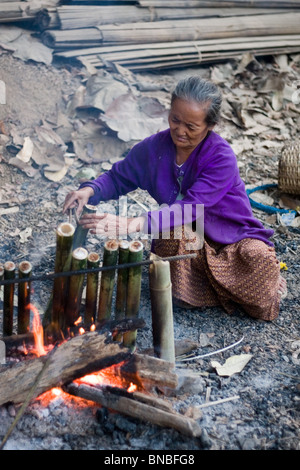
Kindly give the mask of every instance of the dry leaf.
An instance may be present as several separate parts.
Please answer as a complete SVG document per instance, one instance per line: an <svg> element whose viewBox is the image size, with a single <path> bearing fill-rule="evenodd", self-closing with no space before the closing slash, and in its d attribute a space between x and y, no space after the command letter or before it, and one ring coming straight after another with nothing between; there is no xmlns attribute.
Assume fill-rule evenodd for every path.
<svg viewBox="0 0 300 470"><path fill-rule="evenodd" d="M250 354L242 354L240 355L234 355L227 359L223 365L216 361L211 361L211 365L215 368L219 376L230 376L236 373L240 373L252 357L252 355Z"/></svg>

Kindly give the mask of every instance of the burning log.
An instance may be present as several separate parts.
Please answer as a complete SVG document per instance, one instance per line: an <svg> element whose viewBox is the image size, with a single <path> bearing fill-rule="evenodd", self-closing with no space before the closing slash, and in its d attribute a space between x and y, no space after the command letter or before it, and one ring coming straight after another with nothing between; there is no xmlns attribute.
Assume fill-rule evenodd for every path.
<svg viewBox="0 0 300 470"><path fill-rule="evenodd" d="M73 383L64 388L68 393L79 397L99 403L103 406L131 417L140 419L162 427L173 428L186 435L193 437L201 437L201 428L195 420L183 416L175 412L166 411L165 409L160 409L160 402L156 403L152 401L152 405L139 400L142 396L124 391L114 390L110 387L106 387L101 389L86 385L80 385Z"/></svg>
<svg viewBox="0 0 300 470"><path fill-rule="evenodd" d="M69 281L68 294L68 298L65 310L65 329L73 325L80 315L80 308L82 296L83 286L85 275L77 274L73 276L70 276ZM87 268L87 261L88 253L86 249L81 247L74 250L72 254L71 270L78 271Z"/></svg>
<svg viewBox="0 0 300 470"><path fill-rule="evenodd" d="M30 322L30 287L31 289L30 282L18 283L18 334L24 334L29 332ZM22 261L19 266L19 278L30 278L32 271L32 267L31 263L27 261Z"/></svg>
<svg viewBox="0 0 300 470"><path fill-rule="evenodd" d="M140 304L141 286L142 270L142 266L137 266L129 268L128 273L127 292L126 307L125 316L128 318L135 318L138 314ZM136 263L142 261L143 253L143 245L140 241L136 240L131 242L129 246L129 263ZM123 342L126 347L130 347L133 351L135 348L136 336L137 332L133 331L124 334L123 338Z"/></svg>
<svg viewBox="0 0 300 470"><path fill-rule="evenodd" d="M175 373L173 365L160 359L144 355L132 354L130 350L112 339L112 331L106 327L104 332L103 328L99 331L89 332L82 335L75 336L59 345L53 353L53 349L47 354L30 360L26 360L0 367L0 406L8 402L21 403L25 400L45 362L51 352L51 360L46 374L40 382L36 390L36 396L54 387L69 383L77 379L105 368L113 366L112 371L115 375L144 389L155 387L176 389L178 383L178 379ZM139 328L141 321L130 319L116 324L114 330L118 333L118 324L121 331ZM6 346L10 345L9 341L5 342Z"/></svg>
<svg viewBox="0 0 300 470"><path fill-rule="evenodd" d="M114 286L115 276L115 269L104 271L101 274L101 279L99 296L98 315L98 321L101 322L108 320L110 318L111 314L112 299ZM118 251L119 245L116 240L110 240L105 243L104 247L103 262L103 266L114 266L117 264L118 256Z"/></svg>
<svg viewBox="0 0 300 470"><path fill-rule="evenodd" d="M72 381L89 373L91 373L125 360L130 357L130 351L111 339L111 333L108 331L102 334L95 332L90 332L76 336L60 344L52 356L47 372L40 381L36 390L36 396L52 388ZM9 365L0 367L0 405L10 402L17 403L22 403L25 399L49 354L29 360L22 361Z"/></svg>
<svg viewBox="0 0 300 470"><path fill-rule="evenodd" d="M86 295L85 315L84 318L85 327L88 328L95 322L97 309L98 284L99 274L98 272L92 273L92 272L87 274ZM87 266L89 269L98 267L100 262L100 256L96 253L93 252L88 255L87 262Z"/></svg>
<svg viewBox="0 0 300 470"><path fill-rule="evenodd" d="M154 352L156 356L168 361L175 363L175 346L174 339L172 297L172 287L170 273L170 266L169 262L159 260L156 256L151 254L151 259L154 260L153 264L149 266L149 279L152 314L152 322L153 340Z"/></svg>
<svg viewBox="0 0 300 470"><path fill-rule="evenodd" d="M57 273L70 270L72 258L72 249L75 227L69 223L63 223L58 226L56 233L56 248L55 271ZM64 322L63 320L66 296L66 291L68 283L68 279L65 277L58 277L54 279L53 291L52 314L52 326L55 333L58 334L64 326Z"/></svg>
<svg viewBox="0 0 300 470"><path fill-rule="evenodd" d="M4 289L3 312L3 334L4 336L8 335L12 335L13 331L13 310L14 284L9 284L4 285ZM15 271L16 267L14 263L9 261L4 264L4 280L15 279Z"/></svg>

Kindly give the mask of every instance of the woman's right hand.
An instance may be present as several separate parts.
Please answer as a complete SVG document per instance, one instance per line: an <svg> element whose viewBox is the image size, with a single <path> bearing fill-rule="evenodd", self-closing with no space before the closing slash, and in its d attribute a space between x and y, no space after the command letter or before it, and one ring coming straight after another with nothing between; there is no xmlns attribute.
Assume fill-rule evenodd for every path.
<svg viewBox="0 0 300 470"><path fill-rule="evenodd" d="M76 208L76 212L78 216L79 216L82 211L83 207L87 204L89 199L94 195L94 190L90 187L87 186L78 190L72 191L66 196L63 208L63 213L66 213L69 209Z"/></svg>

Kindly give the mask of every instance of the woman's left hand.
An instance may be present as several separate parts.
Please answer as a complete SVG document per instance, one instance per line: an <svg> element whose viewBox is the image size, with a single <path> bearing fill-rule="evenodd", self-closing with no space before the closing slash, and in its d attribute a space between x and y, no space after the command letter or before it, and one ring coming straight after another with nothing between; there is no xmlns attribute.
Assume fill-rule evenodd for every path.
<svg viewBox="0 0 300 470"><path fill-rule="evenodd" d="M118 238L123 235L141 231L143 227L144 223L144 217L128 218L114 215L115 214L104 213L102 214L85 214L80 218L79 222L85 229L89 229L91 233L112 238Z"/></svg>

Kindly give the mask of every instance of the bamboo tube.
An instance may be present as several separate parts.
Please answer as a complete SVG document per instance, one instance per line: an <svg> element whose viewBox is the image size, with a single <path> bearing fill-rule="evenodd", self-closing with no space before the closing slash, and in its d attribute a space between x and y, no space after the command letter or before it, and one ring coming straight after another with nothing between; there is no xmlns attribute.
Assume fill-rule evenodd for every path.
<svg viewBox="0 0 300 470"><path fill-rule="evenodd" d="M115 269L104 271L101 274L100 290L99 294L98 317L99 322L105 321L109 319L111 315L112 299L114 286L115 274ZM119 245L116 240L110 240L105 243L104 247L103 262L103 266L117 265L118 255L118 251Z"/></svg>
<svg viewBox="0 0 300 470"><path fill-rule="evenodd" d="M29 282L18 283L18 326L17 330L18 334L24 334L29 332L30 326L30 290L31 286ZM32 271L32 267L31 263L27 261L24 261L19 264L19 278L26 278L31 276Z"/></svg>
<svg viewBox="0 0 300 470"><path fill-rule="evenodd" d="M175 364L175 351L172 302L172 287L170 273L170 263L167 261L161 261L156 255L152 254L149 257L155 261L149 267L149 281L152 315L152 326L154 353L157 357Z"/></svg>
<svg viewBox="0 0 300 470"><path fill-rule="evenodd" d="M127 294L128 270L128 268L118 269L117 279L116 300L116 304L115 315L117 320L121 319L125 317L126 302ZM128 263L129 257L129 242L126 240L121 240L119 243L119 257L118 264L120 265ZM115 338L116 341L122 341L122 334L118 334Z"/></svg>
<svg viewBox="0 0 300 470"><path fill-rule="evenodd" d="M96 319L97 305L98 283L99 277L99 272L89 273L87 275L86 296L85 315L84 319L85 327L88 328L94 323ZM98 268L100 261L100 256L96 253L93 252L88 255L87 262L87 268Z"/></svg>
<svg viewBox="0 0 300 470"><path fill-rule="evenodd" d="M56 234L56 248L55 271L57 273L70 270L72 258L72 247L75 230L74 226L68 222L64 222L57 227ZM53 290L52 315L52 328L54 329L54 333L58 334L60 330L64 325L63 320L67 289L68 281L68 277L58 277L54 279Z"/></svg>
<svg viewBox="0 0 300 470"><path fill-rule="evenodd" d="M73 250L81 246L84 246L88 232L88 229L85 229L79 224L78 223L74 234L73 245ZM91 205L86 204L83 209L81 216L87 213L96 213L98 207Z"/></svg>
<svg viewBox="0 0 300 470"><path fill-rule="evenodd" d="M129 268L128 273L127 293L126 306L125 316L128 318L133 318L137 316L139 311L141 290L142 267L139 266ZM136 240L129 243L129 257L128 262L131 263L142 261L143 253L143 246L142 242ZM123 344L127 347L134 351L136 347L136 342L137 330L133 331L127 332L123 334Z"/></svg>
<svg viewBox="0 0 300 470"><path fill-rule="evenodd" d="M126 269L119 269L118 272L117 282L116 301L116 309L115 311L116 315L116 319L124 318L125 314L126 302L127 289L128 275L128 268ZM120 265L129 262L129 242L125 240L121 240L119 243L119 259L118 264Z"/></svg>
<svg viewBox="0 0 300 470"><path fill-rule="evenodd" d="M14 284L9 285L4 285L4 289L3 312L3 336L8 336L12 335L13 331L13 311L14 307L13 303L14 293ZM14 263L9 261L4 264L4 279L15 279L15 271L16 267Z"/></svg>
<svg viewBox="0 0 300 470"><path fill-rule="evenodd" d="M80 307L82 296L83 286L85 275L77 274L69 277L68 293L65 311L64 326L65 329L73 325L78 318L80 314ZM79 247L72 252L71 270L76 270L86 269L87 265L87 261L88 253L86 249Z"/></svg>

